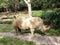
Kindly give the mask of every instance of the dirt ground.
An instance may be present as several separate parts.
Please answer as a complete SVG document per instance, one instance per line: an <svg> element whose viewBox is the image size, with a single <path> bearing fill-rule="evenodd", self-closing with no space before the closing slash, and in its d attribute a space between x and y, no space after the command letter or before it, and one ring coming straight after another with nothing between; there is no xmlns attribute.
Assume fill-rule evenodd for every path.
<svg viewBox="0 0 60 45"><path fill-rule="evenodd" d="M7 37L17 38L25 40L32 41L36 43L36 45L43 45L41 44L48 45L60 45L60 37L50 36L45 36L47 35L43 36L36 34L33 36L28 35L30 34L23 34L15 35L14 33L8 32L6 33L5 31L4 33L0 33L0 38Z"/></svg>

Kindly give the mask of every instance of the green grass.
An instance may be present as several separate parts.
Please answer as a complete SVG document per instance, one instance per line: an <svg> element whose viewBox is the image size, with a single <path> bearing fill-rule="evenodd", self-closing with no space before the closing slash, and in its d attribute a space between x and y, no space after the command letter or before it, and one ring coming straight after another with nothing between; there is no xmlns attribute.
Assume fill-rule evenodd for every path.
<svg viewBox="0 0 60 45"><path fill-rule="evenodd" d="M50 36L60 36L60 30L58 29L49 29L51 30L46 30L45 32L45 35ZM39 30L35 30L35 33L42 35L44 34L44 33L43 33Z"/></svg>
<svg viewBox="0 0 60 45"><path fill-rule="evenodd" d="M13 30L14 29L12 25L10 24L0 24L0 32L8 32ZM60 36L60 30L52 29L48 30L45 32L46 35L51 36ZM42 35L42 32L39 30L35 30L35 33ZM30 33L29 29L28 31L26 30L21 31L25 33Z"/></svg>
<svg viewBox="0 0 60 45"><path fill-rule="evenodd" d="M28 17L30 15L21 13L17 16L20 17Z"/></svg>
<svg viewBox="0 0 60 45"><path fill-rule="evenodd" d="M40 10L36 11L32 11L32 16L39 17L43 14L44 11Z"/></svg>
<svg viewBox="0 0 60 45"><path fill-rule="evenodd" d="M32 12L32 16L37 17L42 17L40 16L47 14L45 13L49 13L53 11L51 10L44 11L42 10L33 10Z"/></svg>
<svg viewBox="0 0 60 45"><path fill-rule="evenodd" d="M51 30L47 30L46 33L45 31L46 35L51 36L60 36L60 30L53 29L49 29Z"/></svg>
<svg viewBox="0 0 60 45"><path fill-rule="evenodd" d="M0 45L36 45L31 41L21 40L19 39L6 37L2 37L4 38L0 38Z"/></svg>
<svg viewBox="0 0 60 45"><path fill-rule="evenodd" d="M0 24L0 32L5 32L13 30L13 28L12 24Z"/></svg>

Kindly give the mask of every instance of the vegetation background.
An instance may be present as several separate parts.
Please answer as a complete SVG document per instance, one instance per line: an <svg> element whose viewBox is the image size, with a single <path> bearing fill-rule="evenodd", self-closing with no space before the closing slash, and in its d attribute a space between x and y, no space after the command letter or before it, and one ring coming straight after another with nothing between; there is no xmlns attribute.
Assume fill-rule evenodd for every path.
<svg viewBox="0 0 60 45"><path fill-rule="evenodd" d="M32 5L32 16L41 17L44 20L44 24L50 26L51 28L49 30L46 31L46 35L51 35L51 36L60 36L60 0L31 0L31 5ZM28 13L27 12L28 9L27 9L27 5L25 4L24 0L0 0L0 18L5 18L1 20L1 19L0 19L0 32L9 32L10 31L13 30L12 22L14 19L13 17L15 14L16 16L19 15L20 17L26 16L27 17L28 16ZM10 39L7 38L7 40L6 40L6 38L4 38L0 40L1 43L3 42L4 44L7 43L4 40L6 40L6 41ZM38 33L41 34L41 32L40 31L34 31ZM28 42L28 45L30 45L30 43ZM31 45L33 45L32 43ZM3 39L5 39L3 40ZM19 41L19 40L18 41ZM2 41L2 42L1 41ZM9 42L8 42L9 43ZM17 42L18 43L18 42ZM26 42L25 43L26 43Z"/></svg>

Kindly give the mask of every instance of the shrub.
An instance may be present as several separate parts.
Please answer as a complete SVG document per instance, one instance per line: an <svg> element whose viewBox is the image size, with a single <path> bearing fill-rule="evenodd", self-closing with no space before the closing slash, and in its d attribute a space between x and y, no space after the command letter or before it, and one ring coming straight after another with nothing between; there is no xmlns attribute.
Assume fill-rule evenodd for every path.
<svg viewBox="0 0 60 45"><path fill-rule="evenodd" d="M45 20L45 24L47 24L51 26L52 28L59 29L60 25L60 10L53 10L55 11L48 12L44 12L41 17L42 18Z"/></svg>

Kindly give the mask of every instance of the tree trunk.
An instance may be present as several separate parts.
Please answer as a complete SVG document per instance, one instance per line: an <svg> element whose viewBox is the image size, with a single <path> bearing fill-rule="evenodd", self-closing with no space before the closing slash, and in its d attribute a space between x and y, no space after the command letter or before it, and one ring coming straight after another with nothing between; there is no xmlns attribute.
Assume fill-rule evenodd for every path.
<svg viewBox="0 0 60 45"><path fill-rule="evenodd" d="M32 12L30 0L24 0L28 7L28 13L31 18L32 16Z"/></svg>

